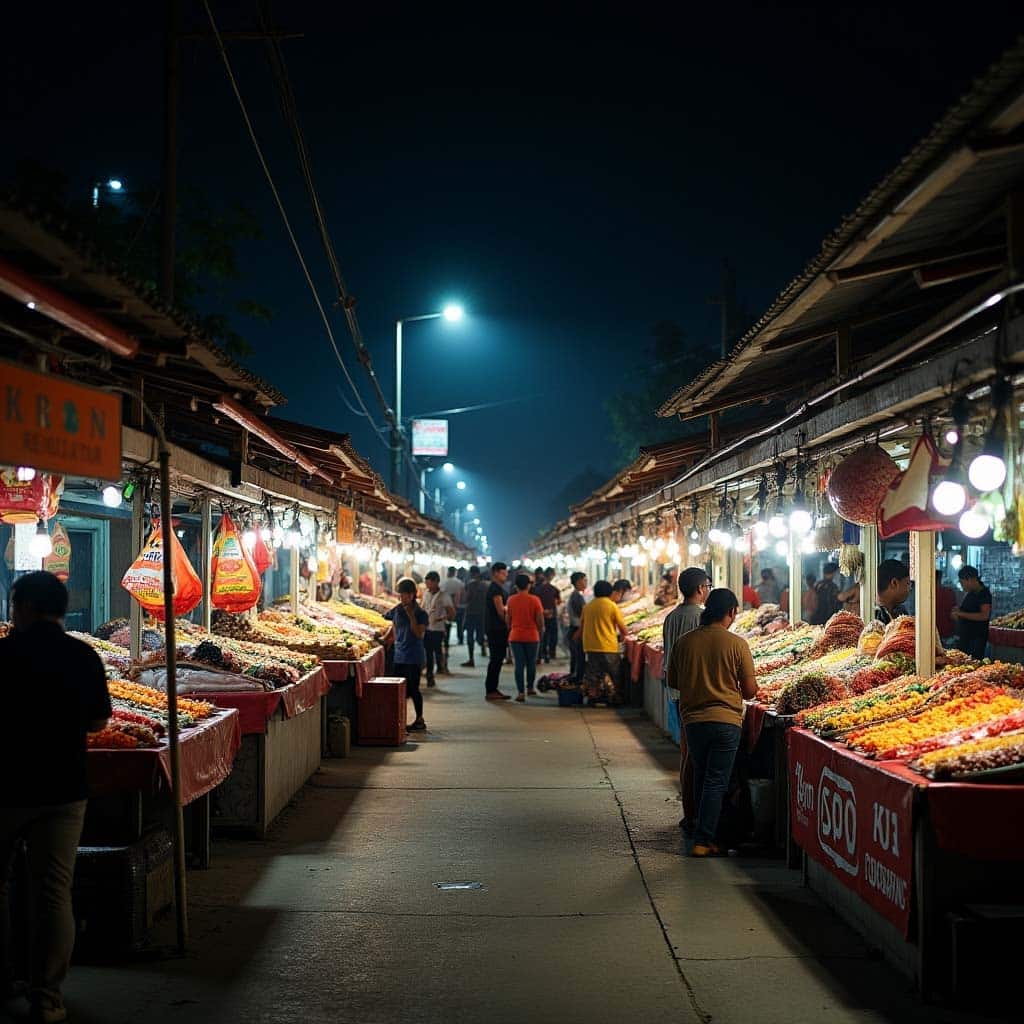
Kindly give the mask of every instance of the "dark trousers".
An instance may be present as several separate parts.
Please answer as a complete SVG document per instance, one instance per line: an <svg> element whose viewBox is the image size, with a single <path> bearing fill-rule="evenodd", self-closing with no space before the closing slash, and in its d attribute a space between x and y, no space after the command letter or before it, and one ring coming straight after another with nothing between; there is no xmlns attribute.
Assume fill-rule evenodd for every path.
<svg viewBox="0 0 1024 1024"><path fill-rule="evenodd" d="M490 654L485 683L486 693L498 691L501 668L504 663L508 647L508 631L500 631L487 631L487 637L490 650Z"/></svg>
<svg viewBox="0 0 1024 1024"><path fill-rule="evenodd" d="M468 654L468 660L472 661L474 658L474 642L479 641L483 653L483 631L481 619L477 616L467 614L464 619L465 642L466 642Z"/></svg>
<svg viewBox="0 0 1024 1024"><path fill-rule="evenodd" d="M555 658L557 652L558 638L558 621L556 615L549 618L545 619L545 628L540 644L540 657L546 660L551 660Z"/></svg>
<svg viewBox="0 0 1024 1024"><path fill-rule="evenodd" d="M420 681L422 669L422 665L395 663L394 672L399 676L405 679L406 687L406 697L412 700L417 718L422 718L423 708L423 699L420 690Z"/></svg>
<svg viewBox="0 0 1024 1024"><path fill-rule="evenodd" d="M465 625L465 609L461 607L457 609L455 623L457 631L458 643L460 645L464 643Z"/></svg>
<svg viewBox="0 0 1024 1024"><path fill-rule="evenodd" d="M571 639L577 627L570 626L570 630L568 643L570 648L570 677L577 682L581 682L583 678L585 665L585 657L582 645L582 637L576 640Z"/></svg>
<svg viewBox="0 0 1024 1024"><path fill-rule="evenodd" d="M444 633L440 631L427 630L424 635L424 644L426 655L426 673L428 682L433 681L435 673L435 665L437 672L443 672L445 667L443 644Z"/></svg>
<svg viewBox="0 0 1024 1024"><path fill-rule="evenodd" d="M538 642L511 642L511 648L514 661L514 672L517 689L520 694L524 693L525 687L533 691L536 675L536 663L538 651Z"/></svg>
<svg viewBox="0 0 1024 1024"><path fill-rule="evenodd" d="M693 789L696 808L696 819L693 840L696 845L708 845L714 842L724 797L727 791L742 731L739 726L712 722L698 722L685 725L686 742L693 773Z"/></svg>

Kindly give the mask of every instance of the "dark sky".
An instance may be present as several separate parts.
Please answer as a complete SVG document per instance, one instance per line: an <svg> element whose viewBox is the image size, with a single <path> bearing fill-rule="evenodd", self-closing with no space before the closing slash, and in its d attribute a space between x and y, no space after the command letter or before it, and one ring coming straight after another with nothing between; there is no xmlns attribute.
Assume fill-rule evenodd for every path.
<svg viewBox="0 0 1024 1024"><path fill-rule="evenodd" d="M698 346L716 343L718 311L710 305L724 256L737 267L741 302L757 314L817 251L821 241L1024 27L1017 5L973 4L948 21L932 6L775 8L669 5L539 7L430 5L339 5L308 2L270 5L279 26L306 34L283 44L328 222L379 375L392 395L394 320L460 299L470 315L458 328L430 322L406 328L405 407L407 414L508 399L515 403L452 418L452 454L498 556L514 557L555 514L547 498L588 465L608 475L618 467L601 403L643 368L654 322L675 319ZM2 179L21 156L61 168L85 191L93 178L120 175L129 183L157 183L161 156L162 4L112 3L23 7L7 22L0 50L4 79ZM345 385L265 184L215 49L209 42L185 42L181 132L181 181L199 183L217 204L240 200L260 215L266 237L243 247L240 293L274 309L273 325L238 323L254 350L247 362L290 396L284 415L352 433L358 448L386 475L386 449L338 397ZM323 297L332 294L261 43L231 44L236 74ZM211 0L222 31L254 28L256 5ZM333 317L336 335L373 413L379 415L340 316ZM199 0L183 0L186 29L202 30L205 16ZM666 395L683 381L665 380Z"/></svg>

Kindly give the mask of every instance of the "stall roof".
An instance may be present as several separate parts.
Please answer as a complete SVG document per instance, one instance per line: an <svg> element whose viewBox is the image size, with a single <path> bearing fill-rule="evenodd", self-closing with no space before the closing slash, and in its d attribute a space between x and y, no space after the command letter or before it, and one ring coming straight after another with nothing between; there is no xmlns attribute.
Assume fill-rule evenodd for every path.
<svg viewBox="0 0 1024 1024"><path fill-rule="evenodd" d="M822 244L821 250L748 331L726 359L710 365L700 376L675 392L658 410L658 416L686 419L751 403L787 397L797 389L839 377L871 362L911 330L972 301L977 294L1000 287L1007 279L1007 196L1024 178L1024 40L1022 36Z"/></svg>

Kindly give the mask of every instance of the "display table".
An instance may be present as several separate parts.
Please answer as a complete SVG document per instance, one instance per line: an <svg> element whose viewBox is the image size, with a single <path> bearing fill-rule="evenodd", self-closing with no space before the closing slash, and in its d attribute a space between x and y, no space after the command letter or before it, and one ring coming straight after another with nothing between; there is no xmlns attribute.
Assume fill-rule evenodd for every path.
<svg viewBox="0 0 1024 1024"><path fill-rule="evenodd" d="M231 773L213 793L213 824L216 829L263 838L278 815L319 766L322 751L323 699L331 688L323 667L318 667L293 684L271 692L204 692L195 696L221 707L236 709L239 713L241 741Z"/></svg>
<svg viewBox="0 0 1024 1024"><path fill-rule="evenodd" d="M642 641L630 637L624 640L624 656L629 667L630 677L631 682L636 683L641 680L644 667L644 651L646 644Z"/></svg>
<svg viewBox="0 0 1024 1024"><path fill-rule="evenodd" d="M994 659L1014 663L1024 663L1024 630L990 626L989 633L989 642L992 647L992 655Z"/></svg>
<svg viewBox="0 0 1024 1024"><path fill-rule="evenodd" d="M787 730L790 821L793 838L803 851L809 884L876 947L914 979L924 995L947 990L959 971L954 936L957 917L969 906L1005 906L1022 903L1024 786L932 782L897 761L872 761L798 727Z"/></svg>
<svg viewBox="0 0 1024 1024"><path fill-rule="evenodd" d="M359 660L351 661L325 661L322 666L330 683L340 683L354 678L356 696L361 698L363 686L372 678L384 675L386 664L386 652L384 646L378 646L370 654Z"/></svg>

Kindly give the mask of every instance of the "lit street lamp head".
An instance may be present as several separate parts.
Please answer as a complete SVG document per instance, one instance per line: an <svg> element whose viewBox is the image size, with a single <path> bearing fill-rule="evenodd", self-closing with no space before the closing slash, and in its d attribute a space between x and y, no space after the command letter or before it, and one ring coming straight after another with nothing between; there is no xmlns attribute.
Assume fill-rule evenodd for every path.
<svg viewBox="0 0 1024 1024"><path fill-rule="evenodd" d="M454 472L454 466L451 462L447 462L442 465L442 470L446 473L450 473Z"/></svg>
<svg viewBox="0 0 1024 1024"><path fill-rule="evenodd" d="M465 481L461 480L456 483L457 489L461 491L466 489L467 485Z"/></svg>
<svg viewBox="0 0 1024 1024"><path fill-rule="evenodd" d="M460 304L448 304L443 309L442 314L445 319L450 322L458 322L464 317L464 311Z"/></svg>
<svg viewBox="0 0 1024 1024"><path fill-rule="evenodd" d="M123 187L123 180L116 178L112 178L107 181L107 187L113 191L120 191Z"/></svg>

